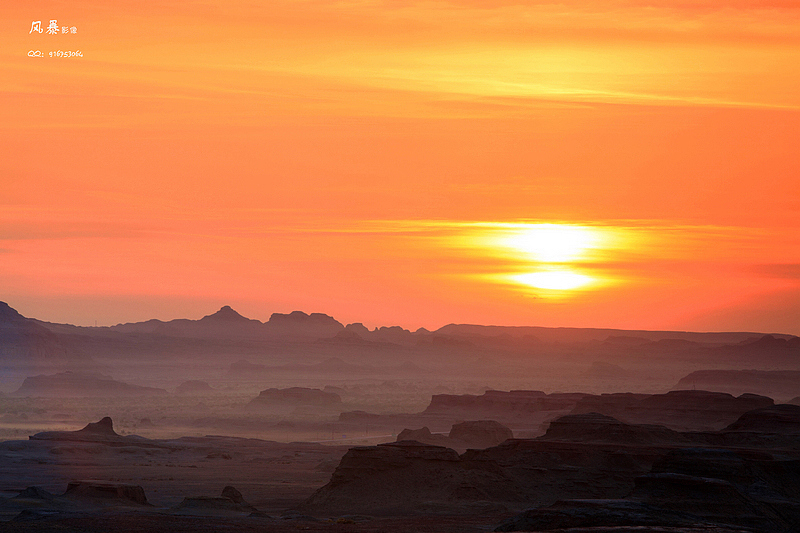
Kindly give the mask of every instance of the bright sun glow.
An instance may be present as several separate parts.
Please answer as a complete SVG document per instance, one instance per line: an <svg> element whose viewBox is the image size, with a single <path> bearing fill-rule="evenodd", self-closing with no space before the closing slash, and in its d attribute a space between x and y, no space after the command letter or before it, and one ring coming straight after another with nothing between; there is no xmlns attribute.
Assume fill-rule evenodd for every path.
<svg viewBox="0 0 800 533"><path fill-rule="evenodd" d="M499 272L478 277L506 284L511 284L524 291L540 288L542 297L561 298L582 290L602 288L614 283L607 272L601 272L603 263L609 261L621 250L630 249L635 242L628 228L561 223L520 222L516 223L482 223L473 225L474 233L465 232L459 243L468 247L478 248L481 254L498 261Z"/></svg>
<svg viewBox="0 0 800 533"><path fill-rule="evenodd" d="M586 227L554 224L536 224L524 229L518 230L509 236L501 238L498 243L503 246L515 249L529 255L536 261L551 263L561 263L573 261L581 258L587 250L599 247L601 239L598 232Z"/></svg>
<svg viewBox="0 0 800 533"><path fill-rule="evenodd" d="M594 281L591 277L569 271L542 271L515 275L511 276L511 279L520 284L539 289L554 290L564 291L565 290L575 290L586 286Z"/></svg>

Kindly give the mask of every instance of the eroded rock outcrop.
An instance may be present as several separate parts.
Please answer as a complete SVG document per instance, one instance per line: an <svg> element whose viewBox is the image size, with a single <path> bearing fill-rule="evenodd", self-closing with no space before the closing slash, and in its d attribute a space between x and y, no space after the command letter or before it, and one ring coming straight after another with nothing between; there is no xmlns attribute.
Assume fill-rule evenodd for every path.
<svg viewBox="0 0 800 533"><path fill-rule="evenodd" d="M16 500L27 499L35 500L52 501L57 497L55 495L38 486L32 486L20 491L18 495L11 498Z"/></svg>
<svg viewBox="0 0 800 533"><path fill-rule="evenodd" d="M565 500L546 507L526 511L500 525L496 531L542 531L591 527L595 528L700 527L715 531L739 530L773 532L793 531L800 522L800 506L795 498L800 491L800 457L787 455L783 447L776 453L769 451L769 438L760 442L767 445L763 451L756 450L691 447L670 449L654 462L650 472L634 479L634 488L623 499ZM754 412L749 418L758 418L758 413Z"/></svg>
<svg viewBox="0 0 800 533"><path fill-rule="evenodd" d="M730 394L697 390L679 390L664 394L646 395L625 393L619 394L607 394L587 396L579 400L571 414L598 413L610 416L629 424L657 424L681 431L703 431L720 430L736 420L747 411L771 406L775 402L770 398L746 393L736 398Z"/></svg>
<svg viewBox="0 0 800 533"><path fill-rule="evenodd" d="M344 329L343 325L332 317L322 313L314 313L308 314L301 311L294 311L288 314L278 313L273 313L268 322L264 325L266 330L275 335L280 335L300 337L327 338L331 338Z"/></svg>
<svg viewBox="0 0 800 533"><path fill-rule="evenodd" d="M452 426L448 435L434 434L426 427L414 430L405 429L398 434L397 441L411 440L426 444L448 447L462 451L472 448L485 448L497 445L513 437L512 431L507 427L495 421L489 420L481 420L479 421L469 421L457 423Z"/></svg>
<svg viewBox="0 0 800 533"><path fill-rule="evenodd" d="M491 491L493 486L503 479L502 472L476 468L471 470L466 468L455 451L444 447L427 445L414 441L403 441L378 446L352 448L345 454L328 484L316 491L303 506L305 512L336 515L351 514L389 515L394 514L421 514L457 508L460 501L471 501L490 498L481 496L481 491Z"/></svg>
<svg viewBox="0 0 800 533"><path fill-rule="evenodd" d="M100 500L122 504L149 505L142 486L134 485L114 483L108 483L97 481L74 481L69 483L66 491L63 497L74 499L87 499Z"/></svg>
<svg viewBox="0 0 800 533"><path fill-rule="evenodd" d="M581 527L593 522L595 526L679 526L734 527L767 532L790 531L800 516L800 508L795 497L800 486L800 461L779 459L769 453L735 450L690 448L671 451L653 465L652 472L636 479L634 489L623 501L563 502L529 515L537 518L536 523L529 520L524 529L543 526L558 518L558 527ZM622 516L611 516L617 510L626 510ZM575 513L574 509L581 509L582 513ZM572 507L573 512L564 513Z"/></svg>
<svg viewBox="0 0 800 533"><path fill-rule="evenodd" d="M598 524L616 527L703 523L728 524L719 518L747 503L742 512L747 518L737 524L755 528L777 524L765 510L769 504L792 516L800 506L789 500L800 491L800 434L793 432L800 422L800 406L776 406L749 412L723 431L679 432L657 425L627 424L609 416L593 413L570 415L554 420L546 434L536 439L510 439L497 446L468 450L460 455L451 449L407 441L372 447L352 448L343 458L327 485L318 490L305 504L305 512L338 515L344 514L475 513L478 507L517 509L552 506L559 500L590 499L604 502L576 503L532 514L537 521L520 522L532 527L583 527L596 519ZM673 494L676 502L681 491L698 492L698 508L706 518L692 519L693 508L664 504L656 509L654 501L670 499L657 491ZM673 518L659 523L659 513ZM769 502L750 505L753 498ZM780 450L780 458L772 455L771 449ZM415 430L424 438L429 431ZM647 474L653 477L636 481Z"/></svg>
<svg viewBox="0 0 800 533"><path fill-rule="evenodd" d="M82 429L77 431L76 433L90 435L119 436L113 429L113 420L109 417L105 417L94 423L89 423Z"/></svg>
<svg viewBox="0 0 800 533"><path fill-rule="evenodd" d="M628 445L661 445L686 444L691 441L678 432L659 425L625 424L612 417L597 413L585 413L574 415L568 415L552 421L545 435L539 438L540 440L607 443L614 443Z"/></svg>
<svg viewBox="0 0 800 533"><path fill-rule="evenodd" d="M16 496L6 499L0 497L0 515L12 516L12 520L21 520L40 517L44 514L52 514L73 511L79 506L79 502L52 493L38 486L32 486L20 491Z"/></svg>
<svg viewBox="0 0 800 533"><path fill-rule="evenodd" d="M743 414L740 418L725 428L725 432L755 432L765 434L788 434L800 435L800 406L789 404L780 404L754 410Z"/></svg>
<svg viewBox="0 0 800 533"><path fill-rule="evenodd" d="M249 504L238 490L231 486L226 486L222 491L221 495L217 497L202 496L194 497L187 497L177 506L172 511L177 514L203 514L230 513L251 513L256 511L256 508Z"/></svg>
<svg viewBox="0 0 800 533"><path fill-rule="evenodd" d="M63 431L41 432L29 437L30 440L52 440L75 441L102 442L110 443L136 441L141 438L130 436L122 436L116 433L113 428L113 420L109 417L104 417L100 421L87 424L84 428L74 431Z"/></svg>
<svg viewBox="0 0 800 533"><path fill-rule="evenodd" d="M447 435L437 434L432 434L429 428L426 426L419 429L405 429L399 433L396 440L397 442L406 441L416 441L423 444L448 447L451 444L450 439Z"/></svg>
<svg viewBox="0 0 800 533"><path fill-rule="evenodd" d="M618 446L577 443L554 443L531 440L508 440L501 445L481 450L469 450L460 456L452 449L406 441L372 447L352 448L343 458L327 485L318 490L304 505L304 511L319 514L385 514L390 515L436 513L473 514L481 509L520 509L534 505L547 505L566 497L622 497L633 488L634 478L649 471L651 465L663 452L651 450L620 450Z"/></svg>
<svg viewBox="0 0 800 533"><path fill-rule="evenodd" d="M260 392L259 396L249 402L247 409L272 408L280 408L304 406L311 406L319 408L325 408L338 407L342 402L341 397L337 394L316 389L301 387L293 387L284 389L271 388Z"/></svg>

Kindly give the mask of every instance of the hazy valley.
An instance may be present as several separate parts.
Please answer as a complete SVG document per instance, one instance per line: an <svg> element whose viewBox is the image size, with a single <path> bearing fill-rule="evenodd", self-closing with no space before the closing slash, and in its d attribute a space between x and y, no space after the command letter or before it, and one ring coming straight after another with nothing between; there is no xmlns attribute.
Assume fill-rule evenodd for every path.
<svg viewBox="0 0 800 533"><path fill-rule="evenodd" d="M689 531L696 527L716 527L715 531L793 531L800 517L798 465L800 449L800 337L754 332L707 333L449 325L434 331L342 324L326 314L274 314L267 323L249 319L226 307L199 320L152 321L108 327L79 327L35 321L0 303L0 355L3 368L0 403L0 451L3 528L42 531L55 526L90 531L99 517L114 517L110 531L229 527L240 530L309 528L322 531L371 530L571 530L595 523L619 532L635 526L664 527L663 531ZM731 519L725 508L748 502L740 518Z"/></svg>

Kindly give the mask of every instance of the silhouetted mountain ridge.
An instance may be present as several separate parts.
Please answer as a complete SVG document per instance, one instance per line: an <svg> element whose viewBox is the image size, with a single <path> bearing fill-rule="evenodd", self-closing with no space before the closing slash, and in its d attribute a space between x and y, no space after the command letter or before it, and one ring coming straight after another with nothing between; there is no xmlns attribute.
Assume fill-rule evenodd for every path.
<svg viewBox="0 0 800 533"><path fill-rule="evenodd" d="M265 338L277 336L323 338L331 337L345 328L343 325L328 315L317 313L308 314L301 311L294 311L288 314L273 313L267 323L245 317L228 305L224 305L216 312L198 320L184 319L175 319L170 321L152 320L135 323L119 324L106 329L122 333L134 333L181 337L247 338L252 339Z"/></svg>
<svg viewBox="0 0 800 533"><path fill-rule="evenodd" d="M142 360L154 361L190 357L194 359L224 357L226 362L253 357L258 359L303 364L341 356L361 366L365 364L384 367L399 355L406 360L420 362L434 359L446 364L463 364L467 357L493 371L499 358L525 356L525 360L558 358L568 349L575 357L611 363L636 360L652 362L659 358L670 361L728 363L747 368L748 361L758 358L759 365L787 366L800 362L800 339L791 335L742 332L720 332L716 333L512 326L448 325L433 331L421 328L414 331L398 326L381 326L370 330L361 323L342 324L329 314L298 311L275 313L265 322L243 316L229 305L199 319L150 320L107 327L85 327L44 322L26 318L4 303L0 307L0 359L25 364L36 358L47 360L91 359Z"/></svg>
<svg viewBox="0 0 800 533"><path fill-rule="evenodd" d="M33 320L25 317L4 302L0 302L0 361L10 362L21 359L27 361L48 361L68 358L66 350L56 335Z"/></svg>
<svg viewBox="0 0 800 533"><path fill-rule="evenodd" d="M496 337L500 335L509 335L515 338L520 338L533 336L544 342L572 342L579 343L595 341L614 341L624 337L628 340L635 338L637 345L645 340L655 342L667 339L700 342L712 345L721 345L741 343L750 343L763 337L764 333L746 332L702 332L651 330L631 330L598 328L523 326L507 326L460 324L448 324L433 332L456 337ZM793 335L775 333L770 336L778 340L789 340L797 337Z"/></svg>

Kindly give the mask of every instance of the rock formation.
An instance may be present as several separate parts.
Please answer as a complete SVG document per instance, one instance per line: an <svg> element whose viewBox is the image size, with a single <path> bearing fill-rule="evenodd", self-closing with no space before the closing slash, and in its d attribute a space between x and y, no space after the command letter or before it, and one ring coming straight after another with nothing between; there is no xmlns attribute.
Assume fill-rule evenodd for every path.
<svg viewBox="0 0 800 533"><path fill-rule="evenodd" d="M755 432L765 434L789 434L800 435L800 406L789 404L779 404L747 412L723 430L727 432Z"/></svg>
<svg viewBox="0 0 800 533"><path fill-rule="evenodd" d="M294 311L288 314L278 313L273 313L266 324L266 329L273 334L287 336L322 338L331 338L344 329L343 325L332 317L328 315L320 313L315 313L307 314L301 311Z"/></svg>
<svg viewBox="0 0 800 533"><path fill-rule="evenodd" d="M215 514L220 512L241 513L251 513L256 511L255 507L246 502L240 492L235 488L231 486L226 486L219 497L214 497L203 496L195 497L187 497L177 506L172 511L177 514Z"/></svg>
<svg viewBox="0 0 800 533"><path fill-rule="evenodd" d="M522 420L543 420L550 414L565 414L575 407L577 401L587 395L582 393L568 394L546 394L542 391L528 390L496 391L490 390L479 396L466 394L462 395L438 394L432 396L430 404L422 414L429 416L446 416L459 418L463 420L492 419L505 423Z"/></svg>
<svg viewBox="0 0 800 533"><path fill-rule="evenodd" d="M432 511L429 502L452 504L457 495L460 480L465 481L465 487L473 484L468 483L469 472L465 470L456 451L444 447L427 445L412 441L403 441L398 443L385 444L372 447L359 447L350 449L341 460L329 483L317 491L306 503L303 509L317 513L336 514L417 514Z"/></svg>
<svg viewBox="0 0 800 533"><path fill-rule="evenodd" d="M318 490L304 505L305 512L325 514L360 514L475 513L470 504L495 509L544 508L564 499L600 499L604 502L579 502L529 513L525 527L582 527L597 518L597 525L691 525L693 508L665 503L660 508L670 520L658 523L658 512L653 511L658 500L679 499L660 495L698 492L698 511L707 504L704 516L716 523L744 500L760 499L769 503L742 508L744 515L756 517L739 525L774 527L766 505L777 505L788 516L800 516L800 505L787 503L800 489L800 432L800 407L781 405L748 412L722 431L700 432L678 432L661 426L625 423L605 415L590 413L566 416L552 422L547 434L536 439L512 439L485 449L471 449L460 455L451 449L408 441L370 447L353 448L344 456L328 484ZM767 479L768 489L758 496L762 480ZM423 437L431 432L417 430ZM606 501L627 498L616 503Z"/></svg>
<svg viewBox="0 0 800 533"><path fill-rule="evenodd" d="M471 448L485 448L497 445L513 437L511 430L498 422L490 420L483 420L479 421L470 421L454 424L447 436L440 434L432 434L428 427L415 430L405 429L398 434L397 442L409 440L431 445L449 447L461 451Z"/></svg>
<svg viewBox="0 0 800 533"><path fill-rule="evenodd" d="M564 500L543 508L529 510L501 524L495 531L543 531L579 528L666 528L701 528L713 531L739 531L780 532L793 531L800 519L800 508L795 499L800 486L800 461L777 457L765 452L694 448L672 450L654 464L650 473L636 478L633 490L623 499L607 500Z"/></svg>
<svg viewBox="0 0 800 533"><path fill-rule="evenodd" d="M451 444L450 439L447 435L437 434L432 434L429 428L426 426L419 429L405 429L399 433L396 440L397 442L406 441L415 441L424 444L439 446L450 447Z"/></svg>
<svg viewBox="0 0 800 533"><path fill-rule="evenodd" d="M119 436L113 429L113 420L109 417L105 417L94 423L89 423L82 429L75 432L79 434L110 436Z"/></svg>
<svg viewBox="0 0 800 533"><path fill-rule="evenodd" d="M283 407L312 406L320 408L338 407L341 403L341 397L337 394L316 389L300 387L293 387L284 389L271 388L260 392L259 396L252 400L247 407L250 409L257 409L263 407Z"/></svg>
<svg viewBox="0 0 800 533"><path fill-rule="evenodd" d="M661 445L684 444L690 442L680 433L659 425L637 425L625 424L612 417L597 413L580 414L564 416L551 422L546 434L539 440L582 442L611 443L626 445Z"/></svg>
<svg viewBox="0 0 800 533"><path fill-rule="evenodd" d="M552 443L533 440L509 440L501 445L483 450L469 450L460 456L452 449L406 441L372 447L353 448L345 455L328 483L308 499L303 509L308 512L323 514L409 514L442 513L470 514L481 508L492 510L505 509L521 509L535 505L546 505L567 497L622 497L632 489L636 476L646 473L659 454L649 450L633 449L622 451L615 445L588 445L584 443Z"/></svg>
<svg viewBox="0 0 800 533"><path fill-rule="evenodd" d="M778 371L752 370L700 370L691 373L680 379L674 389L686 389L695 388L725 392L735 395L746 393L758 394L780 399L788 399L800 395L800 371L782 370Z"/></svg>
<svg viewBox="0 0 800 533"><path fill-rule="evenodd" d="M53 440L68 441L91 442L99 442L112 444L117 443L137 443L143 440L147 440L136 436L122 436L117 434L113 428L113 420L109 417L105 417L97 422L88 424L84 428L74 431L61 431L41 432L29 437L30 440Z"/></svg>
<svg viewBox="0 0 800 533"><path fill-rule="evenodd" d="M617 394L588 395L580 399L571 414L598 413L610 416L629 424L658 424L680 431L696 431L719 430L736 420L744 413L751 410L770 406L774 404L771 398L749 394L744 394L736 398L730 394L696 390L679 390L665 394L645 395L625 393Z"/></svg>
<svg viewBox="0 0 800 533"><path fill-rule="evenodd" d="M13 393L14 396L31 397L120 397L166 395L168 391L158 388L139 386L117 381L100 374L73 372L68 371L51 375L43 375L27 377L19 389Z"/></svg>
<svg viewBox="0 0 800 533"><path fill-rule="evenodd" d="M66 491L63 497L75 499L97 499L109 501L113 501L124 504L149 505L142 486L114 483L107 483L96 481L74 481L69 483Z"/></svg>

